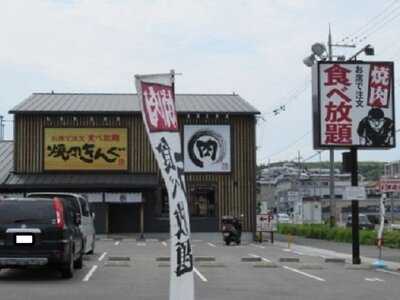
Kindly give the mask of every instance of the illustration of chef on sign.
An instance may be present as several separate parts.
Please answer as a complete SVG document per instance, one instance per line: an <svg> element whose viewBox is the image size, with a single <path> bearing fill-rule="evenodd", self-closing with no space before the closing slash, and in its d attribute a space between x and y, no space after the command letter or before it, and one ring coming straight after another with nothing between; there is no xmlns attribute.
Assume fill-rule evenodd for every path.
<svg viewBox="0 0 400 300"><path fill-rule="evenodd" d="M395 147L394 97L393 76L393 62L361 62L357 61L340 63L324 62L319 63L319 80L320 122L321 126L318 146L353 146L369 148L390 148Z"/></svg>
<svg viewBox="0 0 400 300"><path fill-rule="evenodd" d="M185 158L185 172L230 172L231 167L230 162L231 158L230 153L230 125L184 125L184 132Z"/></svg>

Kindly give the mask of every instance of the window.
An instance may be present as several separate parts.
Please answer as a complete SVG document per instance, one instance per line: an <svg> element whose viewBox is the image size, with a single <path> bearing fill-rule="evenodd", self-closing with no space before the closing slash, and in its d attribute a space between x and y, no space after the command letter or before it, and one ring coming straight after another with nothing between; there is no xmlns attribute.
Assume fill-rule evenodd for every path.
<svg viewBox="0 0 400 300"><path fill-rule="evenodd" d="M211 187L198 187L190 189L190 210L191 216L196 217L215 217L216 215L215 188Z"/></svg>
<svg viewBox="0 0 400 300"><path fill-rule="evenodd" d="M90 213L90 208L89 210L88 202L84 199L79 197L79 199L78 197L82 210L82 215L86 217L88 217Z"/></svg>

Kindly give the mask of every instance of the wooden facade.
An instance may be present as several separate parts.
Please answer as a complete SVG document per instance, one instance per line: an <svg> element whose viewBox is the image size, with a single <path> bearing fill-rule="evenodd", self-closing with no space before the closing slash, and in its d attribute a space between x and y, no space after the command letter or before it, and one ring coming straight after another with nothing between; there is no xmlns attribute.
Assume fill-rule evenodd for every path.
<svg viewBox="0 0 400 300"><path fill-rule="evenodd" d="M255 225L256 182L255 178L256 170L256 141L255 131L256 125L255 116L251 114L230 115L220 114L187 114L178 116L182 133L184 124L229 124L231 128L231 147L232 169L231 173L221 174L211 173L207 174L189 173L186 177L189 189L193 186L204 186L211 185L216 187L216 194L217 214L219 223L223 215L245 215L242 221L244 231L254 231ZM85 115L79 112L78 114L42 115L16 114L14 126L15 145L14 152L14 169L16 173L25 174L39 174L45 172L43 168L44 146L44 128L84 128L88 127L99 128L128 128L128 147L129 155L128 172L135 174L159 174L157 165L148 140L140 114L133 114ZM161 193L153 193L157 196Z"/></svg>

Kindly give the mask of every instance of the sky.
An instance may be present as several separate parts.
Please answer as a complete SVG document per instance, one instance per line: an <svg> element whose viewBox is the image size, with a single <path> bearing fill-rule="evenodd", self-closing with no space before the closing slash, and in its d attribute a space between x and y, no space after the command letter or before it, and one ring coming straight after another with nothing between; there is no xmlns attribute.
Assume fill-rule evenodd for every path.
<svg viewBox="0 0 400 300"><path fill-rule="evenodd" d="M329 154L327 150L318 155L312 146L311 89L311 71L301 60L312 52L310 46L316 42L327 42L329 23L332 29L333 43L356 43L356 48L333 47L334 54L350 56L368 43L375 47L375 60L395 61L395 78L400 78L396 68L400 55L400 0L385 0L381 1L363 0L346 1L342 0L212 0L130 0L1 0L0 5L0 114L8 120L12 120L9 110L34 92L73 92L136 93L133 78L135 74L164 73L172 69L182 74L176 81L176 93L237 93L261 112L257 124L257 162L264 163L297 159L298 154L306 161L328 160ZM389 150L359 150L359 160L391 161L400 159L399 149ZM12 121L6 123L6 138L12 139ZM341 161L341 153L335 150L335 160ZM371 59L360 54L359 59ZM395 88L400 87L398 79ZM398 109L396 119L400 118Z"/></svg>

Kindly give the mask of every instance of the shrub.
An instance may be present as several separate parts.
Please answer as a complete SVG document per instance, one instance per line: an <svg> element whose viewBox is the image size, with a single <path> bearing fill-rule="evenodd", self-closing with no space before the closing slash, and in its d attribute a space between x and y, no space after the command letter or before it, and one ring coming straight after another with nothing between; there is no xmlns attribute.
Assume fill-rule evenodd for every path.
<svg viewBox="0 0 400 300"><path fill-rule="evenodd" d="M282 234L288 234L302 236L309 238L321 239L328 240L333 240L339 242L344 242L348 243L352 242L352 233L351 228L333 227L332 228L328 225L324 224L279 224L278 228L278 232ZM384 233L384 242L386 247L396 248L400 248L400 231L388 231ZM376 237L377 233L373 230L360 230L360 244L369 245L374 245L376 241Z"/></svg>

